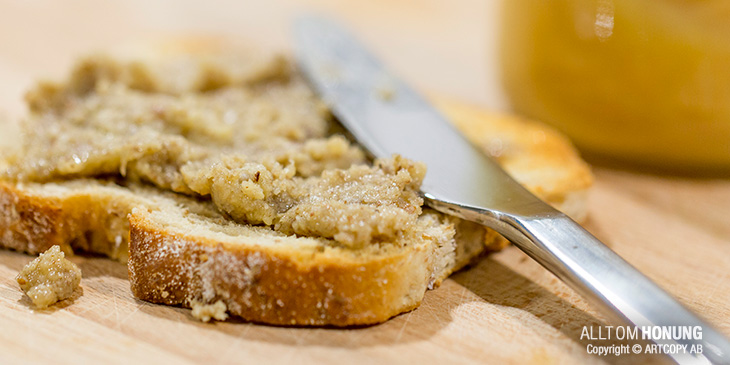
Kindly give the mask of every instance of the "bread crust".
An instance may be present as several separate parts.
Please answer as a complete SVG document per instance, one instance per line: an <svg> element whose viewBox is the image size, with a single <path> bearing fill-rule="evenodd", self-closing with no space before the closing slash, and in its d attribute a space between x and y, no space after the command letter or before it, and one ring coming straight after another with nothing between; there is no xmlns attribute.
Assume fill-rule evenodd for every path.
<svg viewBox="0 0 730 365"><path fill-rule="evenodd" d="M71 252L69 228L73 225L67 224L68 219L61 208L58 199L31 195L26 191L11 183L0 181L0 238L0 243L3 247L36 255L45 251L54 245L59 245L66 252Z"/></svg>
<svg viewBox="0 0 730 365"><path fill-rule="evenodd" d="M14 183L0 180L0 247L11 249L35 255L43 252L54 245L59 245L65 253L86 252L105 255L124 264L128 257L128 221L127 216L133 207L145 204L145 200L126 188L93 180L79 180L64 184L30 184Z"/></svg>
<svg viewBox="0 0 730 365"><path fill-rule="evenodd" d="M213 303L219 300L225 302L228 312L250 321L281 325L332 326L366 325L382 322L397 314L414 309L419 305L427 286L430 274L427 264L436 245L417 245L386 255L371 256L366 259L355 259L344 256L333 257L314 253L304 265L288 253L258 245L229 247L205 237L177 232L172 227L164 227L151 219L147 210L136 209L130 216L131 227L129 274L132 291L136 297L150 302L189 307L195 302Z"/></svg>

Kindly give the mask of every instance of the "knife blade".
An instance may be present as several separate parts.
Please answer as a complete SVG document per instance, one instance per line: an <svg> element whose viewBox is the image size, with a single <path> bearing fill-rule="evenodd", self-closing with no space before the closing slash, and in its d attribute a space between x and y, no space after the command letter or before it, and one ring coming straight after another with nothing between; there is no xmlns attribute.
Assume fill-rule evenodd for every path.
<svg viewBox="0 0 730 365"><path fill-rule="evenodd" d="M473 146L437 111L420 95L391 73L354 37L334 22L322 18L310 16L297 19L294 29L295 53L299 67L314 89L351 134L375 157L387 157L397 153L414 160L425 162L428 170L420 190L427 204L436 210L485 225L500 233L616 321L635 326L701 326L702 338L678 339L651 339L658 344L702 344L705 351L701 354L671 354L674 360L681 363L730 363L730 341L691 312L575 222L536 197L521 186L488 157Z"/></svg>

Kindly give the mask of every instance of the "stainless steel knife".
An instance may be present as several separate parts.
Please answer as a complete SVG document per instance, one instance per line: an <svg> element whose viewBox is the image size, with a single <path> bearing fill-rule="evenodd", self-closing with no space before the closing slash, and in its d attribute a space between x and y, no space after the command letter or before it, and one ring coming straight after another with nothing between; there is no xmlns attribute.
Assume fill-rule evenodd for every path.
<svg viewBox="0 0 730 365"><path fill-rule="evenodd" d="M701 326L701 338L654 340L663 344L702 344L703 354L673 354L674 360L681 363L730 363L730 341L683 306L571 219L534 196L504 172L499 166L464 139L439 112L435 110L417 93L389 72L353 37L332 21L316 17L303 17L295 23L294 35L297 60L306 77L339 120L368 151L377 157L387 157L396 153L427 164L428 170L421 189L427 204L436 210L482 224L497 231L614 319L633 326Z"/></svg>

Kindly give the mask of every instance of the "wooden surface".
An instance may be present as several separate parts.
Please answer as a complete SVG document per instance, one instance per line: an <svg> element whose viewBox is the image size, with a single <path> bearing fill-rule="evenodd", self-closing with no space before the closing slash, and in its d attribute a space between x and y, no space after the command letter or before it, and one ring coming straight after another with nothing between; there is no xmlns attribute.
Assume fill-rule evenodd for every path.
<svg viewBox="0 0 730 365"><path fill-rule="evenodd" d="M642 363L648 359L630 356L600 358L586 354L586 344L605 344L579 338L583 327L602 324L601 317L573 292L516 249L508 248L451 277L440 288L427 293L422 307L377 326L345 330L272 327L233 321L205 325L192 318L188 310L154 305L133 299L129 289L125 267L101 258L73 257L83 270L82 292L48 311L33 311L13 279L31 256L0 250L0 363L46 362L75 363L204 363L315 363L475 363ZM238 35L273 48L287 47L287 24L292 15L311 8L336 15L347 22L394 68L417 87L457 97L493 108L505 107L497 86L493 57L494 3L487 1L311 1L303 3L275 1L262 4L194 3L190 1L132 1L115 3L77 0L60 2L58 1L0 2L0 104L5 116L1 133L12 133L12 121L22 115L21 92L39 75L59 76L78 54L155 34L179 32ZM662 177L596 167L597 182L590 198L589 230L686 304L730 336L730 180Z"/></svg>

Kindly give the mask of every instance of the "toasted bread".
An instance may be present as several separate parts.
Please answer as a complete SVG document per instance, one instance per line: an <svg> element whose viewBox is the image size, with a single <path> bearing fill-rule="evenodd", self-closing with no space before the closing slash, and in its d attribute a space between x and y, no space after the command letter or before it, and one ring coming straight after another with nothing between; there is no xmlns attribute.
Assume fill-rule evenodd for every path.
<svg viewBox="0 0 730 365"><path fill-rule="evenodd" d="M169 161L181 157L166 155L162 165L157 155L144 163L109 165L106 161L60 169L47 176L48 169L33 170L31 175L10 175L0 182L0 245L35 255L56 244L66 252L83 251L103 254L123 262L128 260L131 288L136 297L153 302L191 307L203 318L225 318L226 312L251 321L291 325L360 325L380 322L417 306L428 288L432 288L487 248L497 249L507 242L491 230L425 209L401 205L415 220L382 228L377 218L369 222L382 230L352 241L353 231L330 230L299 231L282 228L278 220L249 222L250 215L235 216L236 211L227 210L209 191L179 176L169 170ZM525 186L550 203L579 220L586 216L585 195L591 183L591 173L567 140L541 124L507 116L491 114L474 107L439 99L436 103L474 143L493 156ZM139 68L140 63L129 63L120 70L97 69L93 72L117 72L114 77L93 79L78 77L65 86L42 84L31 97L35 119L65 108L108 84L120 83L148 93L162 93L180 98L190 93L200 93L236 83L254 83L272 78L271 69L253 63L257 71L219 72L208 63L213 52L207 51L205 62L198 62L187 76L187 82L156 76L155 70ZM407 173L379 164L366 174L381 170L407 178L394 202L410 199L407 191L416 174L406 162ZM308 170L313 176L340 165L342 158L329 165ZM211 136L218 139L217 130L206 130L206 126L188 126ZM349 154L355 147L336 150L349 152L341 155L360 163L361 155ZM6 165L10 170L19 164L17 157ZM185 153L184 158L195 158L196 153ZM64 93L75 93L71 102ZM157 168L166 174L153 175Z"/></svg>

